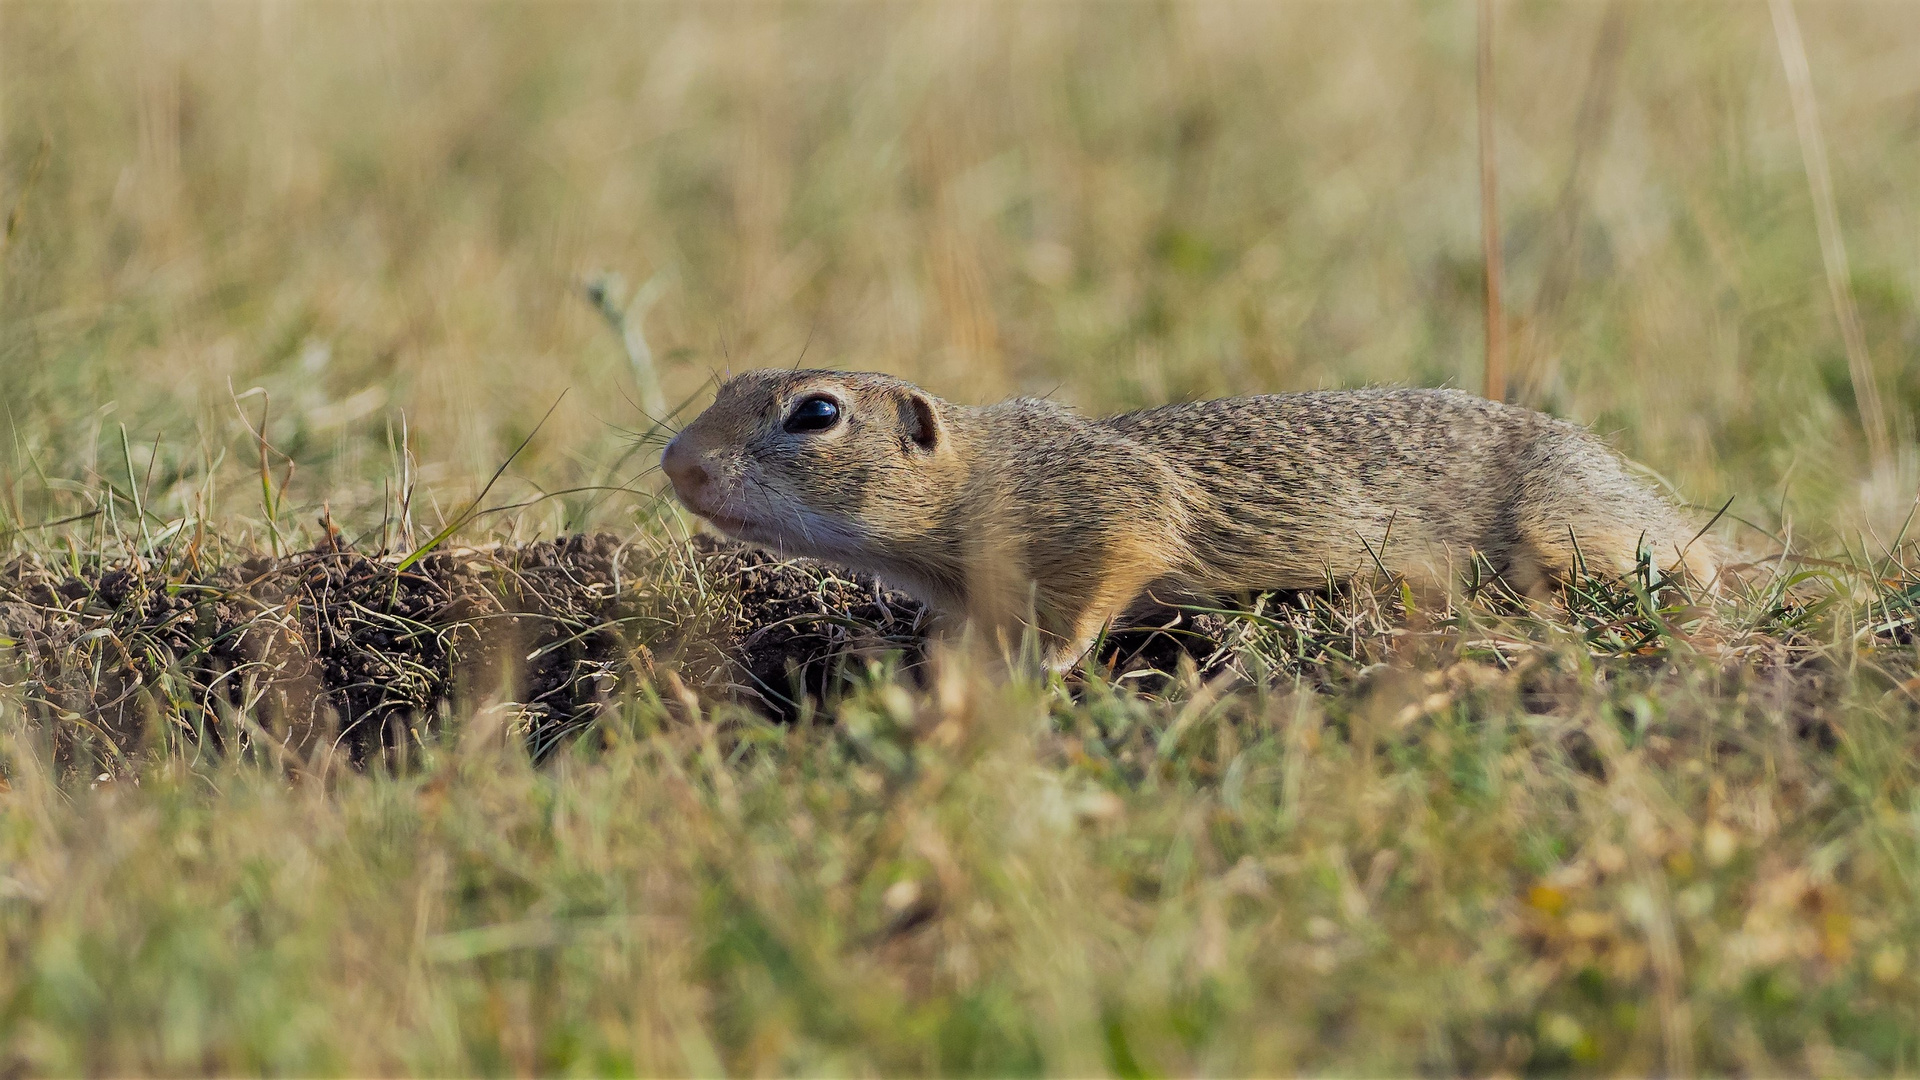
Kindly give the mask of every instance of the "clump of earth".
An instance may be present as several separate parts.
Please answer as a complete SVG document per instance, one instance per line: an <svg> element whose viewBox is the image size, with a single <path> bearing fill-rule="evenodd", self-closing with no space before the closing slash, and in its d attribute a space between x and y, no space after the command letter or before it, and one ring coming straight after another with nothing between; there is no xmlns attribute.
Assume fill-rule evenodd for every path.
<svg viewBox="0 0 1920 1080"><path fill-rule="evenodd" d="M591 533L532 543L441 550L411 562L395 555L358 552L335 538L310 551L200 566L193 558L60 561L25 555L0 568L0 684L51 736L62 761L110 772L153 744L266 746L303 761L332 752L355 764L414 753L452 716L468 715L473 705L499 709L538 759L587 727L603 709L636 692L732 701L780 721L831 713L836 696L875 673L921 682L928 674L929 614L918 602L867 575L701 536L675 546ZM1360 591L1352 595L1280 594L1246 599L1245 609L1166 608L1143 613L1096 645L1091 661L1115 682L1151 693L1191 678L1303 676L1315 686L1366 677L1408 649L1439 648L1448 664L1465 644L1498 652L1500 640L1409 632L1391 599ZM1795 712L1815 717L1826 683L1805 677L1818 652L1765 636L1726 653L1782 673L1782 684L1811 699ZM1638 624L1612 610L1567 609L1595 650ZM1612 650L1621 664L1660 663L1650 623ZM1485 657L1499 669L1514 668L1517 654ZM1537 683L1553 666L1531 665Z"/></svg>
<svg viewBox="0 0 1920 1080"><path fill-rule="evenodd" d="M0 619L6 680L57 735L64 756L83 749L104 765L158 739L214 743L263 739L297 756L332 747L357 764L380 752L405 753L465 702L507 703L515 725L539 757L588 724L599 711L648 680L670 679L788 720L834 697L849 679L891 667L912 680L925 672L929 618L921 604L869 576L703 537L667 550L596 533L533 543L438 551L404 567L398 556L360 553L333 539L310 551L201 569L129 559L68 564L23 555L0 570ZM1102 654L1119 668L1173 670L1182 654L1201 662L1223 642L1222 627L1176 612L1147 629L1115 634Z"/></svg>

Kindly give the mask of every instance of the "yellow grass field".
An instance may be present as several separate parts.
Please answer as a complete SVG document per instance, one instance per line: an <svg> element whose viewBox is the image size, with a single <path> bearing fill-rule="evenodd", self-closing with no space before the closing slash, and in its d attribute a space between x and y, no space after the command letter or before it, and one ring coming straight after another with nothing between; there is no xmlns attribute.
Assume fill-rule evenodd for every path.
<svg viewBox="0 0 1920 1080"><path fill-rule="evenodd" d="M1584 582L1550 615L1465 603L1410 631L1396 594L1311 597L1244 617L1214 668L1187 662L1152 684L1095 672L1040 683L947 665L933 678L852 664L786 722L693 670L690 629L733 617L653 468L663 434L698 410L727 371L796 364L889 371L960 402L1045 394L1094 413L1233 394L1384 384L1481 388L1484 342L1475 5L1464 0L1228 3L0 2L0 556L0 1074L417 1073L767 1074L1910 1073L1920 1068L1920 570L1909 529L1920 463L1920 3L1495 1L1494 126L1513 400L1590 425L1666 482L1755 567L1721 597L1671 605L1632 582ZM429 565L511 593L529 544L604 532L622 546L534 652L607 641L597 712L533 754L512 656L491 681L434 670L397 739L350 763L296 737L262 697L212 697L206 678L247 566L303 567L330 524L393 598L397 560L456 524ZM1782 6L1803 36L1813 111L1797 116ZM599 279L631 332L624 343L584 294ZM245 618L304 625L279 593Z"/></svg>

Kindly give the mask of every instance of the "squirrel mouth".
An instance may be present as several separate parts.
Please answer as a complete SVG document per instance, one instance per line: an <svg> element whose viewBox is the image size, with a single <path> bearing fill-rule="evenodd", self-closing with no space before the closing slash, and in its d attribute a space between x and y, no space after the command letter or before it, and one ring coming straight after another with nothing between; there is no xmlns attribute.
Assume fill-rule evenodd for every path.
<svg viewBox="0 0 1920 1080"><path fill-rule="evenodd" d="M732 539L752 543L772 546L779 550L786 551L791 543L791 538L784 529L753 518L701 509L695 511L698 516ZM807 552L792 552L788 554L811 554Z"/></svg>
<svg viewBox="0 0 1920 1080"><path fill-rule="evenodd" d="M738 536L756 531L755 523L751 519L693 504L683 499L683 503L698 516L727 534Z"/></svg>
<svg viewBox="0 0 1920 1080"><path fill-rule="evenodd" d="M699 496L702 492L689 492L682 489L675 483L675 494L684 508L728 533L734 533L750 527L751 523L746 518L719 510L712 502L727 503L729 499L710 500Z"/></svg>
<svg viewBox="0 0 1920 1080"><path fill-rule="evenodd" d="M685 493L676 492L682 505L695 515L731 538L751 543L774 544L782 542L787 531L777 524L778 518L768 514L769 507L742 507L743 500L733 493L715 497L713 492L696 492L691 498ZM743 512L757 509L758 514Z"/></svg>

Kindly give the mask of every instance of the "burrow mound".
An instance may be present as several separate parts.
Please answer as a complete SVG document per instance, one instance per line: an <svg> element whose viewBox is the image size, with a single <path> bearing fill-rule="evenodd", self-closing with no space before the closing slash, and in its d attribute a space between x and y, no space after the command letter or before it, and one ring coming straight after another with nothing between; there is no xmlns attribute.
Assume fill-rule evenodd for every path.
<svg viewBox="0 0 1920 1080"><path fill-rule="evenodd" d="M461 694L510 696L529 732L561 727L616 691L631 653L619 630L612 577L619 543L604 537L574 537L515 550L437 552L402 570L398 557L370 557L334 544L279 559L257 556L202 572L135 559L55 567L25 556L0 571L0 630L9 638L13 674L30 709L40 712L67 751L87 743L105 763L155 739L185 738L215 743L265 737L304 757L327 739L360 763L377 747L395 748L421 736Z"/></svg>
<svg viewBox="0 0 1920 1080"><path fill-rule="evenodd" d="M925 663L928 617L920 603L864 575L703 537L670 548L596 533L531 543L438 551L406 566L397 555L360 553L336 541L279 559L258 555L212 568L132 559L53 563L29 554L0 568L0 646L6 680L57 739L64 757L86 748L105 767L159 738L212 743L265 738L304 757L326 740L357 762L419 741L461 702L504 702L537 755L545 753L619 697L660 674L788 720L877 665L893 665L914 679ZM1185 655L1202 668L1226 649L1232 626L1216 616L1173 613L1143 629L1114 634L1102 654L1118 670L1173 670Z"/></svg>
<svg viewBox="0 0 1920 1080"><path fill-rule="evenodd" d="M540 757L628 692L675 689L673 680L789 720L877 665L892 665L914 680L925 670L928 616L919 603L867 576L702 537L677 546L594 533L532 543L439 551L406 566L400 556L359 553L336 542L282 558L256 556L212 568L129 560L54 564L26 555L0 568L0 675L53 737L61 757L113 767L138 748L168 739L210 745L263 740L305 758L330 745L357 763L419 743L464 703L496 703ZM1246 612L1165 609L1105 639L1094 657L1114 678L1144 689L1185 666L1206 678L1257 654L1318 682L1361 671L1387 657L1405 637L1391 606L1331 602L1327 597L1273 595Z"/></svg>
<svg viewBox="0 0 1920 1080"><path fill-rule="evenodd" d="M261 556L200 572L133 559L57 565L26 555L0 569L0 625L8 681L58 739L63 758L86 746L104 767L159 738L212 742L264 738L304 756L327 739L357 763L422 738L460 701L504 702L537 754L545 753L618 697L665 668L696 688L729 694L777 715L794 715L804 697L829 695L844 673L893 656L912 666L923 657L925 614L918 603L867 578L702 538L667 551L596 533L534 543L436 552L403 568L398 556L361 554L336 543L278 559Z"/></svg>

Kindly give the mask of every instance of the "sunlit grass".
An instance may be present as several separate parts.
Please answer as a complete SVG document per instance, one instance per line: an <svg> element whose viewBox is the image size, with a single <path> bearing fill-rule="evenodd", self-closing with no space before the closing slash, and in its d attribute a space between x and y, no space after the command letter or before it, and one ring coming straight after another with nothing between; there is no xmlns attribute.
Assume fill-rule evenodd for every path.
<svg viewBox="0 0 1920 1080"><path fill-rule="evenodd" d="M1591 425L1689 497L1748 566L1714 598L1641 581L1583 581L1549 612L1490 596L1442 607L1390 585L1183 616L1212 635L1047 684L946 661L911 676L855 665L822 704L724 668L737 584L705 576L651 470L662 438L725 370L793 362L891 371L965 402L1042 392L1095 412L1211 395L1389 382L1476 388L1482 348L1472 5L1358 5L0 4L0 354L6 655L0 738L0 1073L416 1072L895 1073L1911 1072L1920 1067L1915 558L1909 533L1920 369L1912 176L1920 175L1920 7L1799 5L1867 353L1892 423L1892 465L1870 470L1774 31L1765 5L1499 5L1497 116L1514 381L1526 402ZM620 584L569 591L484 679L434 668L368 677L412 702L359 761L253 693L287 653L247 653L213 694L200 606L249 603L204 625L305 628L311 592L247 593L237 583L341 544L366 557L336 628L351 643L424 633L490 656L455 624L391 626L394 568L412 554L471 562L476 617L526 616L527 543L608 530ZM567 725L512 699L524 663L569 662Z"/></svg>

